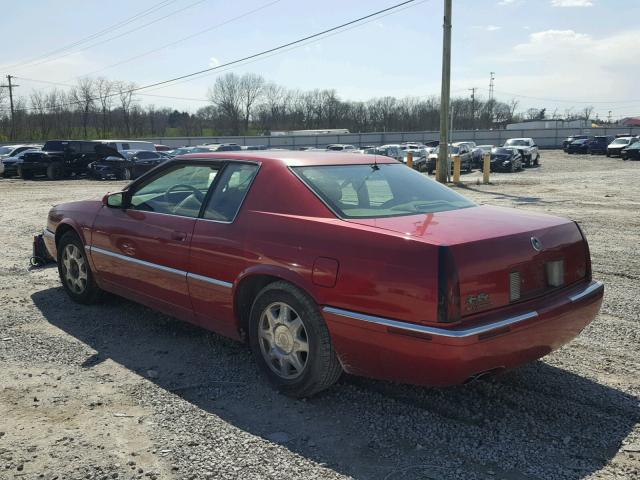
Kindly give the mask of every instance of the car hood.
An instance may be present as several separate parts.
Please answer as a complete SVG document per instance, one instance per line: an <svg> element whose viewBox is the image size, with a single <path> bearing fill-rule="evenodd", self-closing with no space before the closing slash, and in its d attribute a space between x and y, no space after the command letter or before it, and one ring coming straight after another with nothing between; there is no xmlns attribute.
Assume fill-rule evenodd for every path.
<svg viewBox="0 0 640 480"><path fill-rule="evenodd" d="M404 235L408 238L419 239L432 243L442 245L449 245L472 242L501 236L514 235L564 224L572 222L566 219L545 214L530 212L509 208L484 205L430 214L424 214L371 219L348 219L349 222L394 232Z"/></svg>

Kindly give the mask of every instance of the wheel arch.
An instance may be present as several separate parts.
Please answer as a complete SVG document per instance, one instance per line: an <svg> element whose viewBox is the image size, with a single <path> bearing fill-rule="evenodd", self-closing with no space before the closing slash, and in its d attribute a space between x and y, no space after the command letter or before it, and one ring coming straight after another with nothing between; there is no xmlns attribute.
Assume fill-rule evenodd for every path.
<svg viewBox="0 0 640 480"><path fill-rule="evenodd" d="M245 340L248 327L251 308L256 297L259 292L268 285L280 281L285 281L297 288L307 295L318 305L322 304L322 300L311 282L307 280L299 274L283 267L265 265L250 268L241 273L234 288L233 299L233 308L240 336Z"/></svg>
<svg viewBox="0 0 640 480"><path fill-rule="evenodd" d="M63 235L71 231L75 233L84 245L87 245L83 234L82 233L81 229L70 220L66 219L60 222L56 228L55 235L55 240L56 248L60 247L59 246L59 242Z"/></svg>

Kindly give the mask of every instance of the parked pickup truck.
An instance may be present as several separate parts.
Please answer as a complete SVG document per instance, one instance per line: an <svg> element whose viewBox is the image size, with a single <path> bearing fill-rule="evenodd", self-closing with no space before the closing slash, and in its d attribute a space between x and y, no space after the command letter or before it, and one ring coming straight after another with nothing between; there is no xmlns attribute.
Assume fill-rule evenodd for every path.
<svg viewBox="0 0 640 480"><path fill-rule="evenodd" d="M24 179L29 179L39 175L45 175L52 180L56 180L75 174L82 174L87 173L89 163L111 156L123 157L117 150L97 141L51 140L45 143L41 151L26 152L22 162L18 167L18 175Z"/></svg>

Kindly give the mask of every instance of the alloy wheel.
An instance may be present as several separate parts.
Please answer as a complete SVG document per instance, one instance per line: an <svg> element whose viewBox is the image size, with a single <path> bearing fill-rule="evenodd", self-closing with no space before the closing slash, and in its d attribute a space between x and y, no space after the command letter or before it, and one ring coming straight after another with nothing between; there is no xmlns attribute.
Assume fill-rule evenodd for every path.
<svg viewBox="0 0 640 480"><path fill-rule="evenodd" d="M290 380L299 377L303 372L308 362L309 346L307 332L301 318L293 308L284 302L274 302L267 306L261 314L258 331L258 339L262 355L267 364L274 373L284 379Z"/></svg>
<svg viewBox="0 0 640 480"><path fill-rule="evenodd" d="M62 255L62 275L66 284L71 291L76 294L81 294L86 290L88 278L86 261L80 249L74 244L70 243L65 246Z"/></svg>

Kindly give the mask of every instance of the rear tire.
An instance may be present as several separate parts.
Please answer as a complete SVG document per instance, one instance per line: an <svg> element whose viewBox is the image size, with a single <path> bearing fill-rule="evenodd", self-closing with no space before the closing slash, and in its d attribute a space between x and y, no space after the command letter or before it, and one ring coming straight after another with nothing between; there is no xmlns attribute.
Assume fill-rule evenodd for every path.
<svg viewBox="0 0 640 480"><path fill-rule="evenodd" d="M61 178L63 173L63 169L62 165L58 162L53 162L47 166L47 177L51 180L57 180Z"/></svg>
<svg viewBox="0 0 640 480"><path fill-rule="evenodd" d="M77 303L86 304L92 304L97 302L101 299L102 291L95 282L84 247L80 239L75 232L69 231L62 236L57 245L58 256L57 260L59 276L64 288L71 299Z"/></svg>
<svg viewBox="0 0 640 480"><path fill-rule="evenodd" d="M310 396L330 387L338 380L342 372L342 368L332 344L328 329L316 304L302 291L283 280L268 285L257 295L251 310L249 324L249 343L256 362L271 384L285 395L297 398Z"/></svg>

